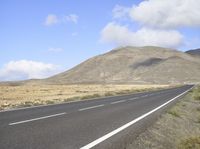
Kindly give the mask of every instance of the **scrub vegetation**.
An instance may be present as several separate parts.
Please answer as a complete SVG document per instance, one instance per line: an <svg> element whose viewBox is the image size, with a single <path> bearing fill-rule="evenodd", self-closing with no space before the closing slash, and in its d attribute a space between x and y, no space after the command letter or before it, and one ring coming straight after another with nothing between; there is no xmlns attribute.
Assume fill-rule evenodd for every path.
<svg viewBox="0 0 200 149"><path fill-rule="evenodd" d="M0 85L0 109L3 110L12 108L23 107L50 104L66 102L78 100L83 100L100 97L108 96L112 96L122 94L134 93L143 91L154 90L162 88L166 88L170 86L166 85L82 85L55 85L31 84L27 85L19 84L14 84L8 85L2 84L4 85Z"/></svg>

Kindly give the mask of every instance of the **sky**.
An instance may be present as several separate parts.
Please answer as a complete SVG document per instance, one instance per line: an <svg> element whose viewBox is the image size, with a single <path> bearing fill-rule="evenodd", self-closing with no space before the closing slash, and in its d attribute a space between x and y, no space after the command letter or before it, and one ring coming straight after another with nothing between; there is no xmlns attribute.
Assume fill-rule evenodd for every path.
<svg viewBox="0 0 200 149"><path fill-rule="evenodd" d="M36 78L45 78L69 69L89 58L109 51L116 47L129 45L134 46L158 46L176 49L183 51L191 49L200 48L200 0L83 0L0 0L0 7L0 81L8 81L29 79Z"/></svg>

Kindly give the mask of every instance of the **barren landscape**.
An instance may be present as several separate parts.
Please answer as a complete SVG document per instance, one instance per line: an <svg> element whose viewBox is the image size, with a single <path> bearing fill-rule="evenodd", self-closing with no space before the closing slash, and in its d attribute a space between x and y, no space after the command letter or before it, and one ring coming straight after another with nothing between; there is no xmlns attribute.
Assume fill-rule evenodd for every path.
<svg viewBox="0 0 200 149"><path fill-rule="evenodd" d="M63 0L59 1L53 0L49 1L35 0L24 1L14 0L0 0L0 34L1 48L0 63L0 149L91 149L95 148L102 149L200 149L200 0L117 0L84 1Z"/></svg>
<svg viewBox="0 0 200 149"><path fill-rule="evenodd" d="M111 96L115 95L131 93L138 92L163 88L170 87L167 85L48 85L36 84L32 85L31 84L27 85L0 85L0 109L2 110L19 107L24 107L45 104L49 104L65 102L77 100L84 100L84 99L100 97L105 96Z"/></svg>

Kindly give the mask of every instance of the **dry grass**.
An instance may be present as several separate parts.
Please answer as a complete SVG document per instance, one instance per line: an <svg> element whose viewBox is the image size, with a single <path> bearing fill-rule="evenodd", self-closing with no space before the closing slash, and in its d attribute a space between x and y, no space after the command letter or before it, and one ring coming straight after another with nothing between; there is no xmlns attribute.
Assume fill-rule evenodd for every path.
<svg viewBox="0 0 200 149"><path fill-rule="evenodd" d="M102 96L109 96L128 93L154 89L161 88L170 87L166 85L0 85L0 109L7 109L15 107L32 106L34 105L49 104L65 102L76 100L82 100L90 98L94 98Z"/></svg>
<svg viewBox="0 0 200 149"><path fill-rule="evenodd" d="M157 121L154 125L149 128L145 132L140 135L126 148L131 149L136 149L134 148L141 149L195 149L200 149L200 101L197 96L200 92L200 86L199 88L193 89L194 90L187 95L186 95L183 100L179 102L173 107Z"/></svg>
<svg viewBox="0 0 200 149"><path fill-rule="evenodd" d="M179 112L175 106L174 108L173 108L167 112L169 113L167 114L171 114L173 116L177 117L181 117Z"/></svg>
<svg viewBox="0 0 200 149"><path fill-rule="evenodd" d="M199 100L200 102L200 87L199 87L193 90L193 97L195 100Z"/></svg>
<svg viewBox="0 0 200 149"><path fill-rule="evenodd" d="M195 137L190 137L186 139L181 140L177 147L179 149L200 149L200 136L193 136Z"/></svg>

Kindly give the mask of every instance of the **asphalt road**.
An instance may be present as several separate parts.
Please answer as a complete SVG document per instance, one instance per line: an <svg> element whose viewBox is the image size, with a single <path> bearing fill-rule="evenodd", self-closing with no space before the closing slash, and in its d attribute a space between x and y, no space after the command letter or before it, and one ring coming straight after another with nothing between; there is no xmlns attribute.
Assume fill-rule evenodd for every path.
<svg viewBox="0 0 200 149"><path fill-rule="evenodd" d="M118 143L129 134L127 133L137 134L142 127L148 127L148 123L147 119L165 109L170 104L172 104L182 96L188 92L193 86L191 85L185 85L185 86L177 88L135 94L113 97L109 97L92 100L76 102L54 105L16 110L3 112L0 112L0 149L76 149L80 148L84 149L95 148L111 148L113 145Z"/></svg>

